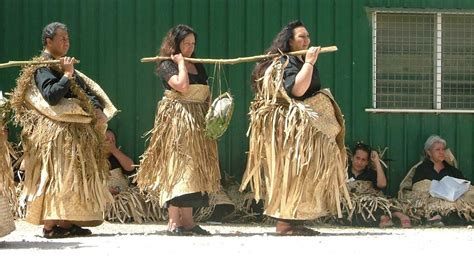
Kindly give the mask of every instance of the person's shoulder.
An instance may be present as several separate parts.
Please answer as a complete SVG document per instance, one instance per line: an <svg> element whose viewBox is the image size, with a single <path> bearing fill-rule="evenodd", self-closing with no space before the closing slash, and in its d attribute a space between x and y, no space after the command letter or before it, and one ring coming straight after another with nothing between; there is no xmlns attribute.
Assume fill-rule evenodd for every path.
<svg viewBox="0 0 474 256"><path fill-rule="evenodd" d="M445 168L451 170L455 171L459 171L460 170L446 161L443 161L443 163L445 166Z"/></svg>
<svg viewBox="0 0 474 256"><path fill-rule="evenodd" d="M57 75L54 69L51 68L47 66L39 66L34 69L34 73L35 75L46 76Z"/></svg>
<svg viewBox="0 0 474 256"><path fill-rule="evenodd" d="M419 169L424 169L429 168L433 165L431 161L432 160L430 160L427 158L426 158L422 161L423 162L416 167L417 171Z"/></svg>
<svg viewBox="0 0 474 256"><path fill-rule="evenodd" d="M177 64L171 60L164 60L160 62L158 66L160 68L176 67L177 67Z"/></svg>
<svg viewBox="0 0 474 256"><path fill-rule="evenodd" d="M281 61L288 61L288 63L295 64L299 62L297 61L299 61L297 56L291 55L282 55L280 58Z"/></svg>

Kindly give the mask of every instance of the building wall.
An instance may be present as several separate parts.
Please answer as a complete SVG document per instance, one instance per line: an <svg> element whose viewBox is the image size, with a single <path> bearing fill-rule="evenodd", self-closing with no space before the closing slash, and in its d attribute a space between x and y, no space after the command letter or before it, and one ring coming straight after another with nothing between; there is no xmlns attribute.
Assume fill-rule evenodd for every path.
<svg viewBox="0 0 474 256"><path fill-rule="evenodd" d="M324 87L330 88L344 113L347 127L346 142L350 145L361 140L375 147L389 147L386 157L390 159L388 172L390 193L396 192L399 183L409 168L419 160L424 140L433 132L445 137L459 161L461 170L472 180L474 170L473 149L473 114L373 114L363 110L370 107L372 98L371 51L371 8L399 8L474 9L474 1L466 0L451 1L439 0L273 0L146 0L135 1L119 0L47 0L0 0L0 62L27 59L41 51L41 29L51 21L60 21L67 24L70 30L71 46L69 54L81 60L78 68L100 83L121 112L109 125L117 132L119 143L124 151L133 156L137 163L146 145L143 134L152 128L156 105L163 92L161 83L154 74L154 64L140 64L140 58L155 55L167 30L178 23L190 24L198 33L197 55L201 57L224 58L262 54L278 31L291 20L300 19L305 23L310 33L313 45L338 45L339 52L320 55L318 63ZM248 127L248 107L253 95L250 85L250 73L254 63L230 65L224 68L227 84L236 100L235 112L228 131L219 143L222 170L240 179L245 168L248 140L245 135ZM0 70L0 88L4 91L13 88L19 69L15 68ZM214 66L206 65L208 74L213 74Z"/></svg>

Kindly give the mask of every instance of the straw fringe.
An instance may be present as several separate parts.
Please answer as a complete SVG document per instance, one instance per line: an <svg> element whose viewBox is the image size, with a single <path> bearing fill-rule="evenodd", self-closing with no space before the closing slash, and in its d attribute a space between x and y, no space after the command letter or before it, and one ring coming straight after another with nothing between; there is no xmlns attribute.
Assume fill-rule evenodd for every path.
<svg viewBox="0 0 474 256"><path fill-rule="evenodd" d="M172 91L167 91L157 106L157 112L153 129L145 135L151 135L149 144L147 149L141 158L140 168L136 177L139 188L149 194L157 194L161 206L174 197L195 192L206 192L211 193L219 190L220 173L218 163L217 144L215 140L211 140L204 135L204 126L205 118L209 105L207 101L209 94L209 86L191 85L189 90L193 92L185 95Z"/></svg>
<svg viewBox="0 0 474 256"><path fill-rule="evenodd" d="M391 199L387 199L382 192L373 188L371 181L354 181L348 183L348 188L350 192L350 195L353 208L351 210L348 206L347 202L343 199L343 210L349 222L352 222L353 218L357 215L358 218L368 223L372 221L378 221L375 214L378 211L382 213L391 217L391 210L402 210L396 205L398 205L395 201Z"/></svg>
<svg viewBox="0 0 474 256"><path fill-rule="evenodd" d="M158 204L146 200L146 196L140 192L137 187L131 187L126 190L114 195L114 202L108 205L105 216L108 221L125 223L133 220L136 223L142 223L162 221L167 219L167 214L166 210L159 207Z"/></svg>
<svg viewBox="0 0 474 256"><path fill-rule="evenodd" d="M472 185L470 190L454 202L451 202L440 198L432 197L429 193L429 189L432 181L427 180L423 180L413 185L412 191L405 193L404 197L408 205L407 209L410 216L417 219L425 218L428 219L436 214L440 214L442 216L447 216L451 213L455 213L459 216L467 221L474 221L474 188Z"/></svg>
<svg viewBox="0 0 474 256"><path fill-rule="evenodd" d="M2 130L4 126L0 120L0 196L6 197L10 203L16 201L16 196L14 183L13 176L13 171L11 157L14 153L13 149L11 145L8 141Z"/></svg>
<svg viewBox="0 0 474 256"><path fill-rule="evenodd" d="M119 191L119 193L114 195L114 202L108 204L105 214L107 220L113 222L119 222L124 223L132 221L136 223L153 222L167 219L164 209L159 208L156 203L146 200L146 195L140 192L140 190L136 187L129 186L129 181L122 173L122 168L117 168L110 171L111 175L110 175L108 183L109 188L113 188ZM154 206L158 209L153 210Z"/></svg>
<svg viewBox="0 0 474 256"><path fill-rule="evenodd" d="M27 198L28 204L27 220L35 224L40 224L45 219L74 219L79 221L83 219L87 221L102 219L98 217L105 209L106 203L114 200L107 188L108 164L105 156L106 148L104 127L97 123L93 107L83 90L73 83L71 87L72 92L77 96L78 102L82 109L92 117L92 122L88 124L80 123L70 123L55 121L42 114L25 99L29 89L35 87L34 73L38 66L26 66L17 81L17 85L11 98L12 108L15 112L15 122L23 127L22 134L22 142L24 149L25 175L24 188L20 202ZM80 212L75 208L81 208Z"/></svg>
<svg viewBox="0 0 474 256"><path fill-rule="evenodd" d="M10 156L11 148L4 133L0 130L0 197L0 238L12 232L15 228L11 208L13 204L16 200L16 196L14 188L13 175L11 160ZM4 129L3 128L3 124L0 119L0 129Z"/></svg>
<svg viewBox="0 0 474 256"><path fill-rule="evenodd" d="M424 180L420 181L414 184L412 182L416 169L423 161L420 161L409 170L400 185L400 189L398 193L398 198L409 217L417 220L428 219L436 214L446 216L451 213L456 213L462 218L468 221L474 221L474 190L472 185L470 190L453 203L443 199L432 197L428 192L432 181ZM445 153L446 155L446 161L457 168L457 160L448 148Z"/></svg>
<svg viewBox="0 0 474 256"><path fill-rule="evenodd" d="M328 112L325 108L318 113L302 102L293 100L289 98L283 88L283 64L275 60L270 67L266 70L262 87L256 93L255 100L251 103L250 112L250 146L247 166L240 189L242 192L248 185L255 193L255 200L265 199L265 214L276 218L291 219L314 219L331 214L336 214L342 218L340 203L343 196L350 203L349 195L345 185L346 177L346 155L343 140L344 134L344 124L342 116L338 117L336 125L325 124L326 117L320 122L318 115L324 115ZM328 116L340 114L337 104L328 96L329 92L319 93L317 101L310 102L314 104L328 102L331 108ZM342 139L339 144L336 138Z"/></svg>

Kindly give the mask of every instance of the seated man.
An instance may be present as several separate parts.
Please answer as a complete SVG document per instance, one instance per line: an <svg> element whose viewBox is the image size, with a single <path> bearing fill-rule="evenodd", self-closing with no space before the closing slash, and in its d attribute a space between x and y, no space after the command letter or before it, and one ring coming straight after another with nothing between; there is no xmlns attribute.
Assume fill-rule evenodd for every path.
<svg viewBox="0 0 474 256"><path fill-rule="evenodd" d="M387 184L387 179L383 170L378 153L372 150L368 145L361 143L357 143L353 150L353 155L349 164L348 173L349 181L348 186L351 193L351 198L354 208L350 210L348 219L354 224L365 225L373 225L377 218L380 218L379 227L383 228L388 227L393 225L390 216L396 216L400 221L401 227L407 228L411 227L410 219L398 209L395 207L396 202L387 199L381 190L385 188ZM369 205L376 205L379 207L366 207ZM370 161L373 164L369 165ZM352 220L355 216L355 221ZM373 204L375 200L377 203ZM375 170L371 168L373 166Z"/></svg>
<svg viewBox="0 0 474 256"><path fill-rule="evenodd" d="M433 226L442 226L446 224L463 224L467 221L472 221L474 217L474 191L472 185L470 190L454 202L431 196L429 192L432 180L438 181L447 176L460 179L466 179L460 170L454 166L455 161L449 150L446 149L446 141L437 135L432 135L426 141L424 147L425 159L413 167L407 175L400 187L399 197L410 199L412 212L416 212L419 218L426 220L426 223ZM449 159L453 160L450 165Z"/></svg>

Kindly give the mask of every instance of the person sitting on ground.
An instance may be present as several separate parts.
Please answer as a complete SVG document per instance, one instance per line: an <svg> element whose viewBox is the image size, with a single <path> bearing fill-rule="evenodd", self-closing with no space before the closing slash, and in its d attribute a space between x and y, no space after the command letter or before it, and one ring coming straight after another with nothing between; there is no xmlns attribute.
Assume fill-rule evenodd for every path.
<svg viewBox="0 0 474 256"><path fill-rule="evenodd" d="M118 147L117 148L116 136L113 130L108 128L106 132L107 152L107 157L110 164L110 176L108 182L109 190L114 197L114 202L108 205L105 215L108 221L118 221L122 223L129 222L143 223L149 221L159 221L165 219L163 211L159 206L146 199L146 195L140 192L132 182L131 178L136 172L133 160Z"/></svg>
<svg viewBox="0 0 474 256"><path fill-rule="evenodd" d="M116 135L112 129L108 128L106 132L106 141L108 144L107 157L110 164L111 175L114 176L114 175L119 176L123 176L123 178L128 177L136 173L136 170L134 166L133 160L118 148L116 144ZM116 194L120 192L120 187L110 187L109 185L109 189L112 194Z"/></svg>
<svg viewBox="0 0 474 256"><path fill-rule="evenodd" d="M443 226L446 224L464 224L474 219L474 191L472 185L469 191L453 202L439 198L431 196L429 192L433 180L439 181L445 177L449 176L454 178L467 180L461 171L455 167L456 163L454 157L446 147L447 143L444 139L437 135L432 135L425 141L424 148L425 157L423 161L414 166L402 183L401 188L400 196L406 197L412 201L411 207L413 212L417 212L420 218L425 220L428 225L435 226ZM413 177L411 181L411 191L407 190L410 186L405 186L412 173Z"/></svg>
<svg viewBox="0 0 474 256"><path fill-rule="evenodd" d="M407 228L411 227L410 219L398 209L395 208L396 203L392 200L388 200L385 196L382 191L387 185L387 179L382 166L378 152L370 148L370 146L360 142L355 145L353 151L353 155L349 163L348 174L349 181L348 186L351 192L351 197L352 203L355 207L349 213L348 219L352 224L361 225L374 225L378 216L380 220L379 227L384 228L394 225L391 219L392 215L399 219L401 227ZM377 201L378 208L363 207L361 206L368 204L372 205L373 201ZM358 212L359 208L366 209Z"/></svg>

